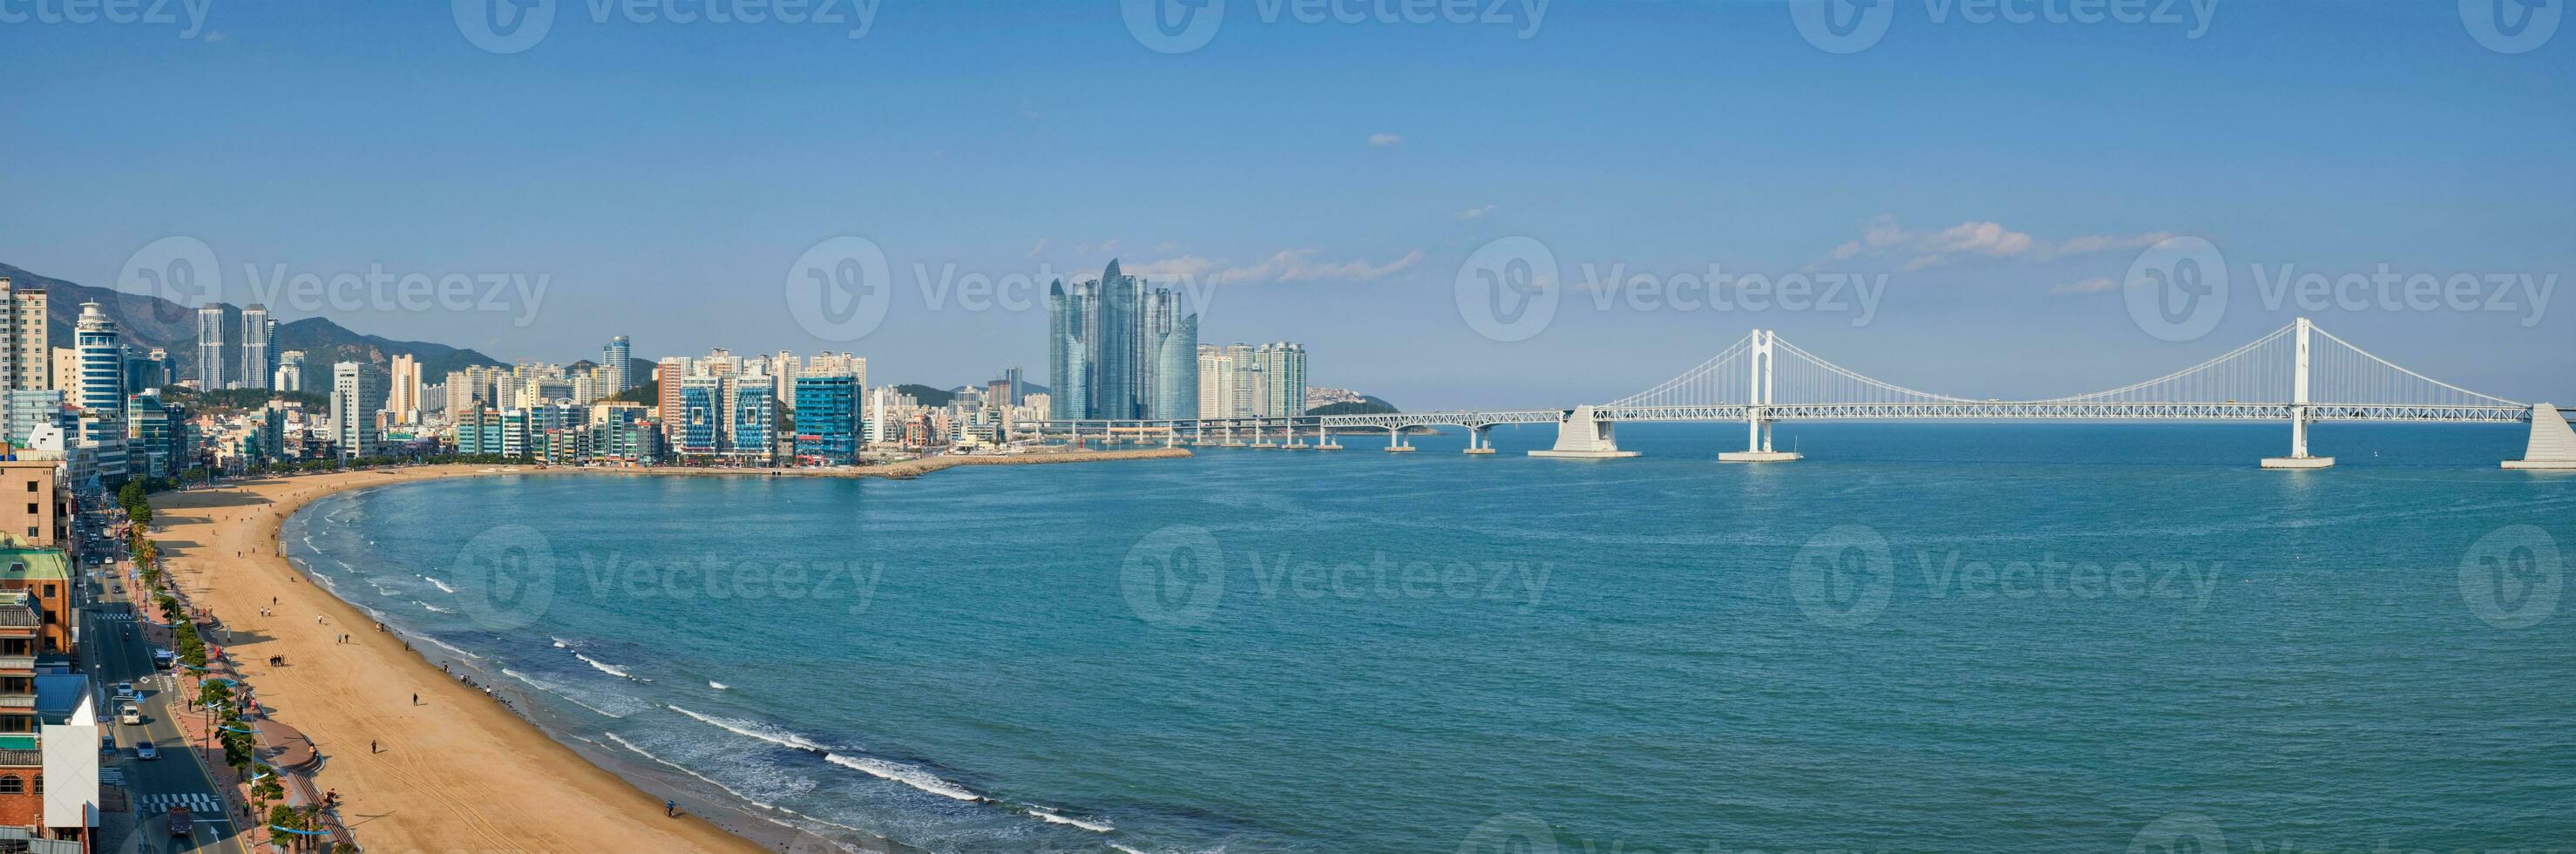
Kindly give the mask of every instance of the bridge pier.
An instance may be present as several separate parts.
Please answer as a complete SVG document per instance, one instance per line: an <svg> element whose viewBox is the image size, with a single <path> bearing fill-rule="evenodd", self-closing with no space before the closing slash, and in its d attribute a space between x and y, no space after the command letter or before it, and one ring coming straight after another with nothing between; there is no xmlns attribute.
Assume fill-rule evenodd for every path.
<svg viewBox="0 0 2576 854"><path fill-rule="evenodd" d="M1557 441L1552 449L1528 451L1529 456L1547 458L1600 459L1637 457L1639 452L1619 450L1615 440L1615 422L1597 419L1590 405L1579 405L1559 421Z"/></svg>
<svg viewBox="0 0 2576 854"><path fill-rule="evenodd" d="M2333 466L2335 461L2333 457L2316 457L2309 454L2307 427L2309 419L2311 337L2314 325L2305 317L2297 319L2294 325L2292 420L2292 446L2290 456L2267 458L2261 461L2261 468L2272 470L2302 470L2319 469Z"/></svg>
<svg viewBox="0 0 2576 854"><path fill-rule="evenodd" d="M1390 443L1383 450L1390 453L1408 453L1416 450L1404 441L1403 427L1399 426L1390 428Z"/></svg>
<svg viewBox="0 0 2576 854"><path fill-rule="evenodd" d="M2502 467L2508 469L2553 470L2576 470L2576 433L2553 404L2541 403L2533 407L2529 441L2524 459L2502 461Z"/></svg>
<svg viewBox="0 0 2576 854"><path fill-rule="evenodd" d="M1492 455L1496 452L1484 438L1485 428L1481 427L1469 426L1470 442L1468 448L1463 452L1467 455Z"/></svg>

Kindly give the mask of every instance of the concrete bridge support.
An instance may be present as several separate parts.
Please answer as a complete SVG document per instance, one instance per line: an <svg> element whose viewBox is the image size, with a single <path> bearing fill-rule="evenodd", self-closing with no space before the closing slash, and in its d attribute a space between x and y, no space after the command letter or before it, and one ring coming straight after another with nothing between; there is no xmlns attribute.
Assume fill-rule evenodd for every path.
<svg viewBox="0 0 2576 854"><path fill-rule="evenodd" d="M1488 456L1496 453L1490 445L1485 435L1487 427L1470 425L1469 430L1470 444L1464 452L1467 455Z"/></svg>
<svg viewBox="0 0 2576 854"><path fill-rule="evenodd" d="M1382 450L1391 453L1409 453L1417 450L1405 442L1404 427L1389 427L1390 435L1389 445Z"/></svg>
<svg viewBox="0 0 2576 854"><path fill-rule="evenodd" d="M2502 467L2510 469L2561 470L2576 471L2576 433L2554 405L2542 402L2533 408L2529 441L2524 459L2503 461Z"/></svg>
<svg viewBox="0 0 2576 854"><path fill-rule="evenodd" d="M1753 399L1748 415L1748 449L1742 452L1721 452L1717 458L1722 462L1782 462L1800 459L1801 454L1775 451L1771 443L1771 423L1764 415L1763 406L1773 402L1773 372L1775 332L1757 330L1753 335L1749 356L1751 376L1748 387Z"/></svg>
<svg viewBox="0 0 2576 854"><path fill-rule="evenodd" d="M1585 459L1600 459L1634 457L1639 456L1638 452L1619 450L1615 440L1615 423L1597 419L1591 405L1580 405L1559 421L1557 441L1551 449L1529 451L1529 455L1535 457Z"/></svg>
<svg viewBox="0 0 2576 854"><path fill-rule="evenodd" d="M2334 466L2335 458L2313 456L2309 454L2307 431L2310 412L2310 360L2313 325L2306 317L2296 320L2295 327L2291 454L2286 457L2265 458L2261 463L2261 468L2276 470L2298 470L2319 469Z"/></svg>

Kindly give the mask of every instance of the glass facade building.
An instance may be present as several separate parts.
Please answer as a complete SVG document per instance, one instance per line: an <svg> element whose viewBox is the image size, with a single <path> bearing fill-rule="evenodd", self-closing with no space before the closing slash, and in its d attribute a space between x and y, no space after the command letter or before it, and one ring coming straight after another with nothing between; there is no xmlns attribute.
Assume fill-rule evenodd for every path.
<svg viewBox="0 0 2576 854"><path fill-rule="evenodd" d="M862 417L862 391L856 376L802 376L796 380L794 394L795 452L798 463L812 465L850 465L856 463Z"/></svg>
<svg viewBox="0 0 2576 854"><path fill-rule="evenodd" d="M1050 417L1092 419L1191 418L1196 416L1195 350L1197 329L1196 315L1182 315L1181 295L1168 289L1147 291L1141 278L1123 274L1113 259L1100 279L1065 288L1059 281L1049 288ZM1185 390L1173 384L1183 375L1190 377ZM1189 405L1176 409L1165 405L1186 399ZM1169 354L1176 348L1181 355L1176 362Z"/></svg>

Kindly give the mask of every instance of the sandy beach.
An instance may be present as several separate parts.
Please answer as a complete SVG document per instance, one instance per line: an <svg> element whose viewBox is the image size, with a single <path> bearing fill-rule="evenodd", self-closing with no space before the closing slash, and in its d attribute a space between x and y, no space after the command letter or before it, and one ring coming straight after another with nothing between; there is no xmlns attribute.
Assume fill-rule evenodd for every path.
<svg viewBox="0 0 2576 854"><path fill-rule="evenodd" d="M276 550L282 522L312 499L338 491L439 478L499 474L497 466L458 465L249 479L216 488L156 495L152 538L160 543L173 576L194 601L228 622L237 643L228 650L273 716L307 733L327 760L315 783L341 793L341 815L363 846L374 851L755 851L765 846L695 817L665 817L661 800L587 760L492 699L450 677L356 609L303 579ZM904 478L959 464L1010 464L1007 458L936 459L867 469L864 476ZM760 469L521 469L515 474L598 473L760 476ZM1187 456L1187 452L1155 449L1055 455L1013 463ZM266 667L270 656L283 656L288 667ZM381 742L383 752L370 754L369 741Z"/></svg>

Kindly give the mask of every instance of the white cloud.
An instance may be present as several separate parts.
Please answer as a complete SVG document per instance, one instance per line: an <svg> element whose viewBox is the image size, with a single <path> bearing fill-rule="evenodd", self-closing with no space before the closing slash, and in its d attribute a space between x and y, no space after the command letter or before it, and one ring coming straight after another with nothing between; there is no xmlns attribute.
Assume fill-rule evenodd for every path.
<svg viewBox="0 0 2576 854"><path fill-rule="evenodd" d="M1909 255L1902 269L1912 271L1976 258L2045 260L2060 257L2147 246L2171 236L2170 232L2159 231L2130 235L2083 235L2059 241L2043 240L1992 221L1970 221L1932 232L1911 231L1899 225L1893 216L1882 214L1866 224L1860 238L1839 245L1830 253L1833 260L1873 257L1896 251Z"/></svg>
<svg viewBox="0 0 2576 854"><path fill-rule="evenodd" d="M2047 292L2052 295L2062 295L2096 293L2112 290L2118 288L2118 283L2108 277L2094 277L2071 283L2060 285L2052 288Z"/></svg>
<svg viewBox="0 0 2576 854"><path fill-rule="evenodd" d="M1039 255L1045 248L1048 241L1046 238L1042 238L1029 252L1027 256L1033 258Z"/></svg>
<svg viewBox="0 0 2576 854"><path fill-rule="evenodd" d="M1369 136L1367 142L1372 147L1388 147L1401 144L1405 139L1401 135L1388 133L1377 133Z"/></svg>
<svg viewBox="0 0 2576 854"><path fill-rule="evenodd" d="M1481 219L1495 210L1497 206L1489 204L1481 207L1462 210L1452 214L1453 218L1461 221Z"/></svg>

